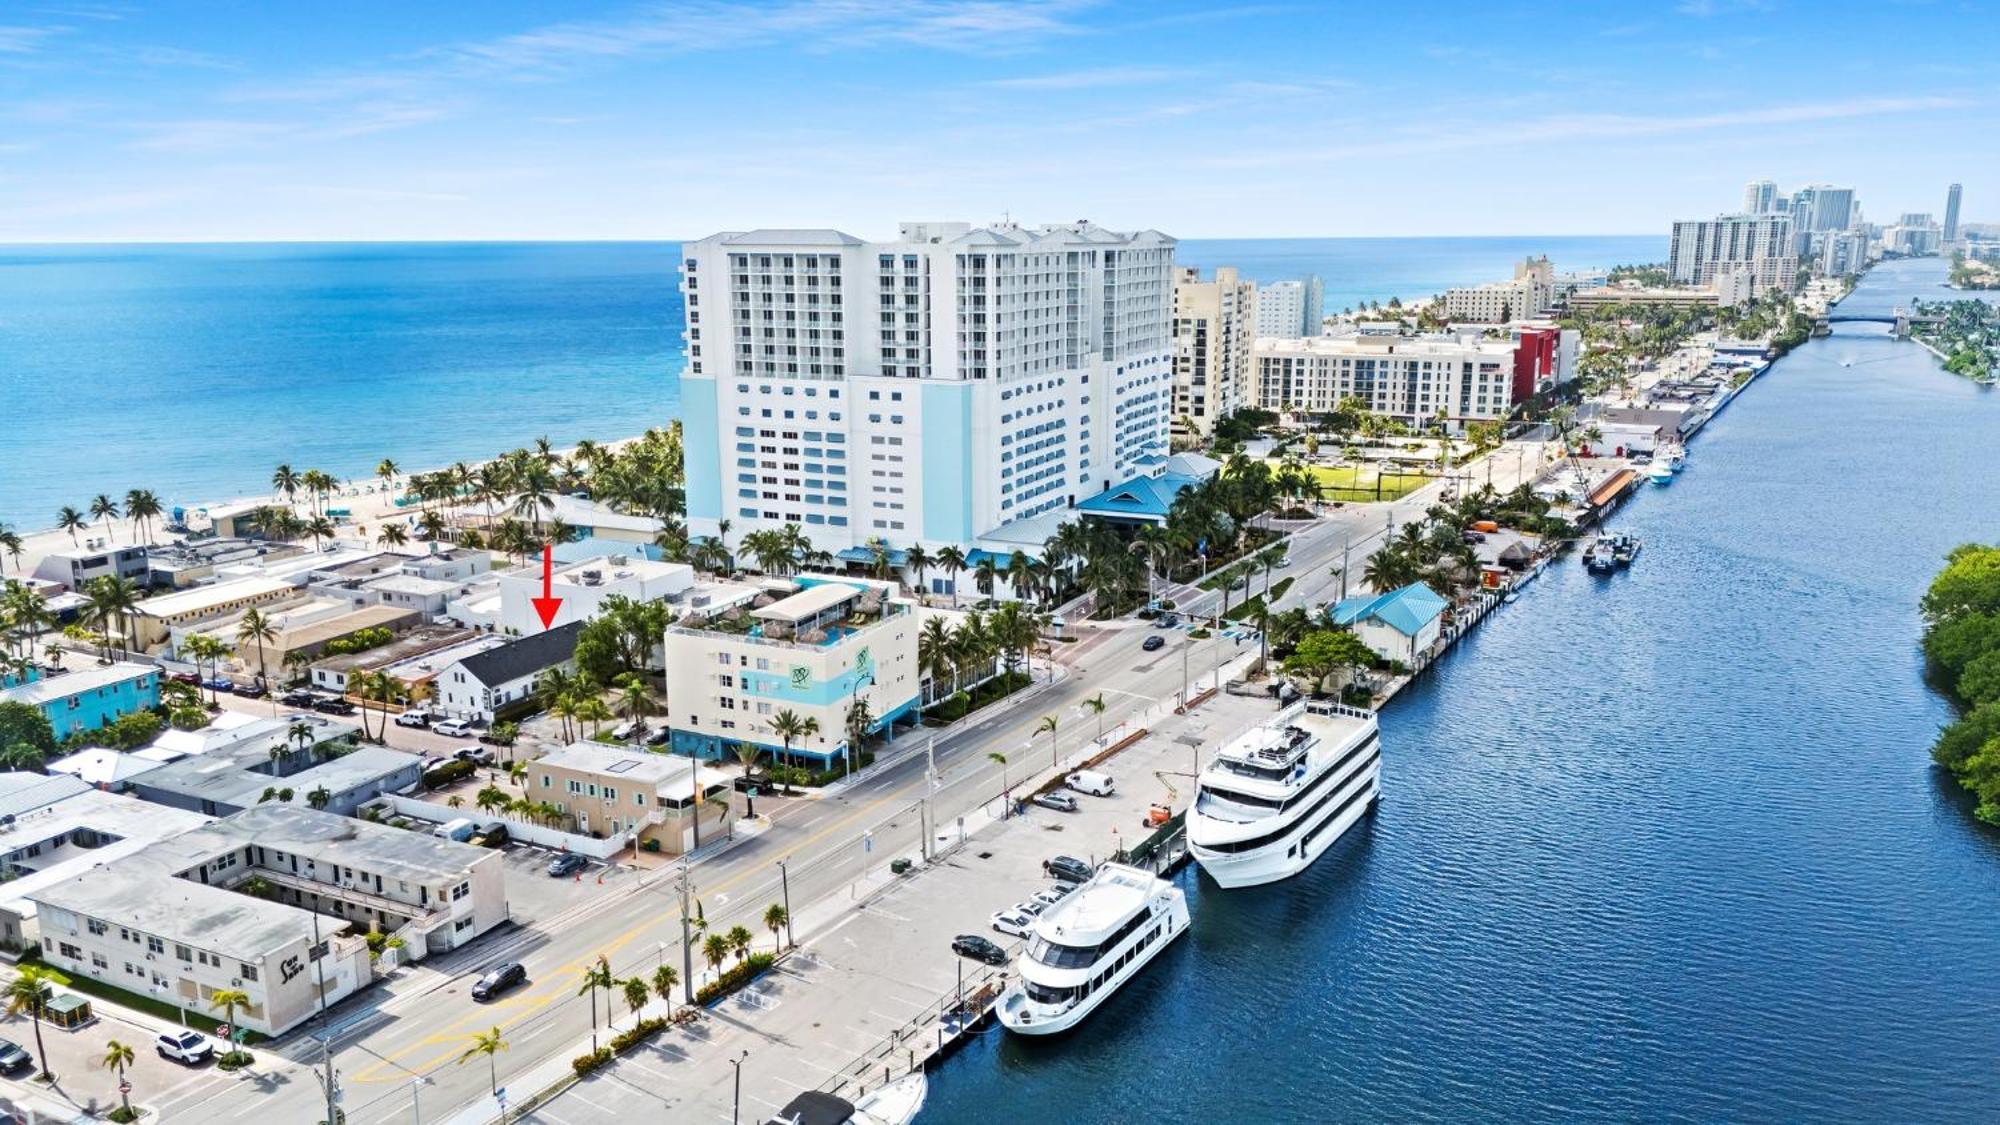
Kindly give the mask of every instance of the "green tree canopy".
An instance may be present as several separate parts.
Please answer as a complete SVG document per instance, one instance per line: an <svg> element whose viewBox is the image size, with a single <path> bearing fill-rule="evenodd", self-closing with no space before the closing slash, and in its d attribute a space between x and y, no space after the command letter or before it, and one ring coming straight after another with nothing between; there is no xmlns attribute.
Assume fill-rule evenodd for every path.
<svg viewBox="0 0 2000 1125"><path fill-rule="evenodd" d="M51 724L40 710L27 704L12 701L0 703L0 746L10 746L17 743L25 743L46 754L52 753L57 745Z"/></svg>

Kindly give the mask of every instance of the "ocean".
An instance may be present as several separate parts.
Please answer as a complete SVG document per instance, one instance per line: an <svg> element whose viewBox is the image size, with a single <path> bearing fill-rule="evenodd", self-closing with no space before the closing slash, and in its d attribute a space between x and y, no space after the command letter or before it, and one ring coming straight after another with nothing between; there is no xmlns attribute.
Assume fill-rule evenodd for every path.
<svg viewBox="0 0 2000 1125"><path fill-rule="evenodd" d="M367 477L385 456L409 471L478 459L548 436L557 446L629 436L675 418L683 360L677 243L421 243L0 246L0 521L23 531L47 528L63 504L85 507L93 495L150 487L171 507L262 493L276 464L319 468L343 478ZM1660 237L1216 240L1182 242L1180 260L1206 268L1232 264L1261 282L1317 272L1326 279L1328 309L1505 277L1519 257L1547 252L1561 269L1659 259L1666 245Z"/></svg>

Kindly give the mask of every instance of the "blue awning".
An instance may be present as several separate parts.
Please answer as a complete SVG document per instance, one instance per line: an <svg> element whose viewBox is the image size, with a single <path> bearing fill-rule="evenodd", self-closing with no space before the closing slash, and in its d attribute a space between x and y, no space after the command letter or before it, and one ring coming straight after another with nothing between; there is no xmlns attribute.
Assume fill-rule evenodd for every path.
<svg viewBox="0 0 2000 1125"><path fill-rule="evenodd" d="M836 553L835 557L840 561L868 565L872 565L877 559L876 548L862 546L846 548ZM907 565L908 551L890 548L886 552L890 565L899 568Z"/></svg>
<svg viewBox="0 0 2000 1125"><path fill-rule="evenodd" d="M996 568L1004 568L1011 563L1013 552L998 552L981 549L975 549L965 554L968 567L977 568L983 561L990 560ZM1036 556L1024 551L1030 562L1037 561Z"/></svg>

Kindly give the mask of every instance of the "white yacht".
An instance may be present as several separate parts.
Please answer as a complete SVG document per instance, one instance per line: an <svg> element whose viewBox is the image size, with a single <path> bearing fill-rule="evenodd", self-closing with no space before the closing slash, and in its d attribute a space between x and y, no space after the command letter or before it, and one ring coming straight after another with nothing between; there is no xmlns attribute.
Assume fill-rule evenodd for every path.
<svg viewBox="0 0 2000 1125"><path fill-rule="evenodd" d="M1375 713L1327 701L1304 701L1224 746L1198 777L1195 801L1186 821L1190 851L1202 868L1222 887L1252 886L1287 878L1304 870L1372 806L1379 795L1379 732Z"/></svg>
<svg viewBox="0 0 2000 1125"><path fill-rule="evenodd" d="M1189 927L1189 913L1181 889L1141 868L1106 863L1083 886L1038 917L1017 965L1018 982L1010 986L997 1003L1000 1022L1010 1031L1030 1035L1056 1034L1075 1026Z"/></svg>

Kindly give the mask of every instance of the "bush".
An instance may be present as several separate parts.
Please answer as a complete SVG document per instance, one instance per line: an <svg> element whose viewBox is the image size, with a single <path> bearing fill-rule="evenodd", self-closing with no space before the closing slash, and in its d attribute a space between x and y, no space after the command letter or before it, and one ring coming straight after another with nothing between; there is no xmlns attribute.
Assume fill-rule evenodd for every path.
<svg viewBox="0 0 2000 1125"><path fill-rule="evenodd" d="M135 1107L131 1108L121 1105L112 1109L107 1115L107 1119L122 1125L139 1120L144 1111Z"/></svg>
<svg viewBox="0 0 2000 1125"><path fill-rule="evenodd" d="M219 1056L216 1061L216 1068L226 1072L241 1069L250 1065L254 1062L254 1057L251 1052L239 1049L234 1049Z"/></svg>
<svg viewBox="0 0 2000 1125"><path fill-rule="evenodd" d="M614 1052L622 1053L634 1046L643 1043L667 1028L669 1022L662 1018L648 1018L642 1020L633 1027L617 1034L610 1041L610 1046Z"/></svg>
<svg viewBox="0 0 2000 1125"><path fill-rule="evenodd" d="M423 780L427 788L434 789L443 787L474 774L479 767L475 762L460 760L453 760L424 773Z"/></svg>
<svg viewBox="0 0 2000 1125"><path fill-rule="evenodd" d="M725 997L743 987L776 963L774 955L766 953L753 953L748 958L720 974L718 978L698 990L696 994L696 1004L704 1006Z"/></svg>
<svg viewBox="0 0 2000 1125"><path fill-rule="evenodd" d="M601 1047L595 1051L574 1058L571 1065L576 1076L583 1077L609 1063L615 1055L610 1047Z"/></svg>

